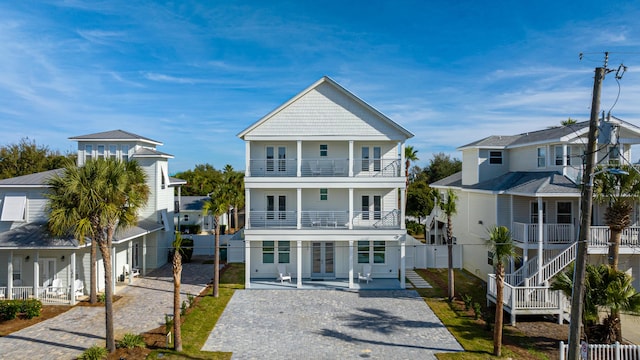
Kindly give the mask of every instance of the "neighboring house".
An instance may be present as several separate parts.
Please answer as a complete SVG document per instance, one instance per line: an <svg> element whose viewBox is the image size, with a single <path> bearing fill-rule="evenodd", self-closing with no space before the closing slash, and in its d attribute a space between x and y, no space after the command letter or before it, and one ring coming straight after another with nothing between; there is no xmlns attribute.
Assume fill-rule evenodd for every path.
<svg viewBox="0 0 640 360"><path fill-rule="evenodd" d="M344 279L352 289L358 273L371 266L374 279L400 279L400 286L404 288L405 242L406 236L404 206L405 197L404 160L404 143L412 134L329 78L324 77L237 135L245 142L246 153L245 188L245 245L246 287L250 289L252 280L265 279L274 280L278 275L278 265L284 265L298 288L303 288L303 281Z"/></svg>
<svg viewBox="0 0 640 360"><path fill-rule="evenodd" d="M0 297L13 298L39 297L46 303L75 303L76 297L69 294L82 293L77 288L84 287L84 293L88 293L90 274L89 240L82 245L77 239L52 237L47 231L47 184L47 180L52 176L64 173L59 169L4 180L0 180L0 291ZM169 178L168 173L168 160L174 156L156 150L160 142L120 130L116 130L69 138L78 143L78 165L82 166L90 158L110 158L126 161L134 160L138 162L147 176L150 193L147 205L140 210L138 225L116 232L113 241L112 257L115 280L130 281L136 268L143 274L166 263L168 250L173 239L174 228L172 219L174 212L174 188L185 184L184 180ZM104 290L104 268L98 251L98 291ZM128 280L123 276L125 267L131 269Z"/></svg>
<svg viewBox="0 0 640 360"><path fill-rule="evenodd" d="M578 230L580 219L580 202L583 167L583 156L586 147L589 122L580 123L509 136L491 136L457 148L462 152L462 171L430 185L441 190L452 189L458 194L457 214L453 218L453 233L463 248L463 267L473 274L485 278L493 272L492 255L487 249L488 228L496 225L509 227L521 260L510 265L505 292L505 310L511 313L513 324L516 314L543 313L561 314L564 308L561 297L548 291L549 280L575 259ZM640 127L612 117L609 121L601 121L597 160L597 164L613 167L630 162L632 145L640 143ZM632 227L624 231L620 254L620 269L633 275L635 288L640 290L640 209L635 205ZM607 263L609 229L603 224L605 205L594 204L588 252L590 264ZM488 299L495 302L495 280L489 276ZM440 215L438 221L447 221Z"/></svg>
<svg viewBox="0 0 640 360"><path fill-rule="evenodd" d="M180 213L175 219L178 220L181 227L185 225L198 225L201 233L208 233L212 234L214 230L214 224L212 215L207 216L203 215L203 209L204 203L211 197L207 196L175 196L175 201L179 203ZM228 231L228 214L221 215L218 221L218 225L224 225ZM176 225L177 227L178 222L177 220Z"/></svg>

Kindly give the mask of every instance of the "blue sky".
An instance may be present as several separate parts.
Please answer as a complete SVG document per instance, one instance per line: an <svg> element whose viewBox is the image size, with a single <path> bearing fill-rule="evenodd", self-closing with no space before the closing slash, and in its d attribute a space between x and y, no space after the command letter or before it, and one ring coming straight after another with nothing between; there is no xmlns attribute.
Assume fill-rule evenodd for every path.
<svg viewBox="0 0 640 360"><path fill-rule="evenodd" d="M610 51L609 66L616 69L622 61L629 69L620 82L620 97L611 114L640 126L640 8L631 1L468 1L132 1L0 1L0 144L17 143L23 136L63 152L75 150L68 137L115 129L127 130L165 143L159 150L176 155L169 165L172 172L190 169L196 164L209 163L219 169L230 163L236 169L244 169L244 146L236 134L326 74L416 135L407 143L418 149L418 165L425 166L433 153L444 152L460 158L454 148L489 135L514 134L556 125L569 117L584 121L589 118L594 67L603 65L604 51ZM619 91L612 73L605 79L601 109L610 110Z"/></svg>

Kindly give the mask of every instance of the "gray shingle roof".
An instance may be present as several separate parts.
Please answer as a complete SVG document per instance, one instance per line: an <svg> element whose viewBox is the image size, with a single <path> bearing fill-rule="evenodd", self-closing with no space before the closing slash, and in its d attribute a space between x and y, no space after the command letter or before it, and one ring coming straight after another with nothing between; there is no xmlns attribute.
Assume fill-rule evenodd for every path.
<svg viewBox="0 0 640 360"><path fill-rule="evenodd" d="M157 150L148 148L138 148L132 156L133 157L159 157L157 156L164 157L169 157L173 158L173 155L167 153L161 152Z"/></svg>
<svg viewBox="0 0 640 360"><path fill-rule="evenodd" d="M64 169L55 169L51 170L17 177L6 179L0 180L0 187L9 186L13 187L18 186L42 186L46 185L47 180L56 175L62 176Z"/></svg>
<svg viewBox="0 0 640 360"><path fill-rule="evenodd" d="M133 141L142 141L151 143L159 145L162 145L162 143L158 141L148 138L132 133L117 129L119 130L114 130L108 131L85 135L76 136L68 138L71 140L110 140Z"/></svg>
<svg viewBox="0 0 640 360"><path fill-rule="evenodd" d="M471 143L462 146L457 149L460 149L471 147L509 147L527 144L559 140L563 137L589 127L589 122L580 122L571 125L548 128L541 130L514 135L503 136L493 135Z"/></svg>
<svg viewBox="0 0 640 360"><path fill-rule="evenodd" d="M205 201L210 198L207 196L182 196L180 200L181 201L180 206L180 211L202 211L203 206Z"/></svg>
<svg viewBox="0 0 640 360"><path fill-rule="evenodd" d="M461 185L462 173L459 172L448 177L433 183L432 186L456 187L465 189L487 191L530 196L534 196L544 194L555 194L569 196L580 196L580 190L576 184L566 177L556 172L510 172L489 180L472 185Z"/></svg>

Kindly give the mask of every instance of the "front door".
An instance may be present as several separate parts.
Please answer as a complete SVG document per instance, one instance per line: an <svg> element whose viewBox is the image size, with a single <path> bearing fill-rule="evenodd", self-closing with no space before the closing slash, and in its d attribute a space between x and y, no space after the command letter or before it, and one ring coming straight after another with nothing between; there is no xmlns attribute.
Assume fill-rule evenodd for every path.
<svg viewBox="0 0 640 360"><path fill-rule="evenodd" d="M312 279L330 279L335 278L334 261L334 242L312 242L312 273L311 275Z"/></svg>
<svg viewBox="0 0 640 360"><path fill-rule="evenodd" d="M39 278L41 286L51 286L56 274L56 262L55 258L41 258L38 260L39 266Z"/></svg>

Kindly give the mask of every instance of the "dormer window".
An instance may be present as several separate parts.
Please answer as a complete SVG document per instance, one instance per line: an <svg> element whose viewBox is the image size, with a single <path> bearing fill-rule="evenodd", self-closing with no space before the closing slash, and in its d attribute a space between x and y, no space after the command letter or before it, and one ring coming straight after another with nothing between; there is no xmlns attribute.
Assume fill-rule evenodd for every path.
<svg viewBox="0 0 640 360"><path fill-rule="evenodd" d="M503 152L501 151L490 151L489 154L489 164L494 164L499 165L503 164Z"/></svg>

